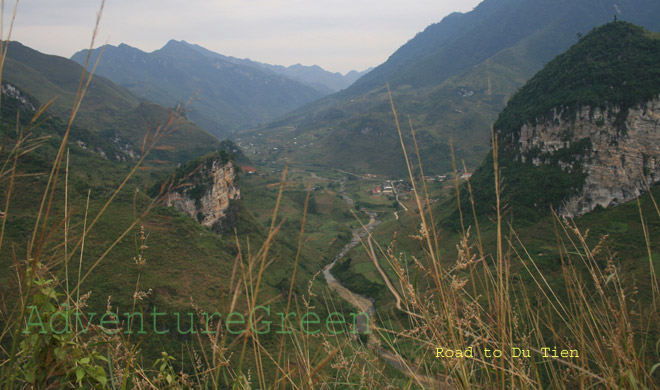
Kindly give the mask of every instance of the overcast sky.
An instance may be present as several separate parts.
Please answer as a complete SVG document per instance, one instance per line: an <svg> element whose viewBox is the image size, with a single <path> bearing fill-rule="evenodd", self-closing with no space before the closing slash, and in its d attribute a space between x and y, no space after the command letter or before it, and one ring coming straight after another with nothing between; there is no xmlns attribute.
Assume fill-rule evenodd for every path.
<svg viewBox="0 0 660 390"><path fill-rule="evenodd" d="M328 70L344 73L352 69L361 70L381 64L398 48L427 26L440 20L452 11L468 12L482 0L463 0L459 2L446 0L171 0L106 0L96 46L107 42L113 45L125 43L145 51L155 51L171 39L195 43L222 54L274 64L289 65L300 63L307 65L317 64ZM12 38L41 52L69 57L78 50L89 47L93 27L101 0L20 0Z"/></svg>

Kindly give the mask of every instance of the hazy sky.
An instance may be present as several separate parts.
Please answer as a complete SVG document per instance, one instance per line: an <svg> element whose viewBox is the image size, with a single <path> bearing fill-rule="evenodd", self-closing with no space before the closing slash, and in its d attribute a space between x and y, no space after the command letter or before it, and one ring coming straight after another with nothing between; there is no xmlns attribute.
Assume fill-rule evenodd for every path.
<svg viewBox="0 0 660 390"><path fill-rule="evenodd" d="M454 11L468 12L482 0L463 0L459 2L446 0L134 0L107 0L103 14L96 46L107 42L114 45L125 43L145 51L152 51L161 47L170 39L183 40L198 44L221 54L275 64L288 65L299 63L306 65L318 64L327 70L345 72L353 69L360 70L381 64L398 48L426 27ZM12 38L41 52L69 57L78 50L89 47L92 30L101 0L20 0Z"/></svg>

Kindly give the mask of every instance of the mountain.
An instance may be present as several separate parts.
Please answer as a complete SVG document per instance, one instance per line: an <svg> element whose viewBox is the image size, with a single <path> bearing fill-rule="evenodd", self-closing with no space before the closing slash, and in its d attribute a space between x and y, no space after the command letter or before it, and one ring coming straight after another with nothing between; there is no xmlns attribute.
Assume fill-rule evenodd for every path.
<svg viewBox="0 0 660 390"><path fill-rule="evenodd" d="M273 72L287 77L313 87L326 94L330 94L345 89L354 83L362 76L370 71L370 69L360 72L353 70L344 75L338 72L332 73L327 71L316 65L310 66L306 66L299 64L292 65L288 67L278 65L260 64L265 68Z"/></svg>
<svg viewBox="0 0 660 390"><path fill-rule="evenodd" d="M423 160L428 171L446 172L452 170L449 144L451 137L459 161L464 159L469 167L477 167L487 150L491 124L506 104L508 98L548 61L574 44L578 38L597 26L617 18L635 23L654 31L660 30L660 20L651 16L660 12L660 2L648 0L639 0L617 3L605 3L582 0L485 0L472 11L464 14L454 13L424 30L400 48L384 63L357 80L351 87L293 112L283 119L272 123L257 133L271 133L270 142L279 139L284 143L296 138L299 146L301 137L309 139L304 148L294 148L288 157L301 164L316 163L351 170L389 174L404 174L405 167L393 121L385 84L389 82L397 109L404 117L409 114L416 129ZM259 141L255 135L249 142Z"/></svg>
<svg viewBox="0 0 660 390"><path fill-rule="evenodd" d="M84 260L81 252L80 269L83 273L95 269L80 287L91 297L86 303L89 310L104 311L111 294L113 307L130 308L134 297L125 287L128 280L139 280L140 288L152 289L144 304L177 310L182 300L194 298L197 304L211 308L220 301L227 288L217 283L232 271L233 259L229 252L235 242L234 237L221 237L174 209L156 205L148 216L140 215L150 207L152 200L141 190L153 182L154 178L173 171L173 167L146 164L132 171L136 160L130 155L140 149L124 149L124 145L107 139L102 131L75 126L71 130L59 181L52 192L52 204L45 205L50 211L48 224L40 235L34 230L41 212L51 169L68 123L54 114L52 110L34 123L30 123L41 102L32 95L15 86L12 81L3 81L0 122L7 130L3 141L9 148L2 148L1 158L8 168L2 172L13 171L12 180L0 180L1 200L12 207L3 208L2 217L6 219L0 251L0 268L10 270L16 258L33 260L27 253L27 241L33 238L39 242L34 261L47 265L58 279L80 280L80 274L66 276L61 248L66 242L61 233L62 221L67 220L70 246L79 239L87 210L91 219L98 215L98 224L86 237ZM156 359L164 345L177 346L177 339L147 337L141 345L148 362ZM1 294L12 302L19 292L11 272L1 272L0 277ZM248 213L241 211L232 219L233 227L258 232L259 226L250 223ZM99 212L130 172L134 173L103 214ZM98 78L90 87L90 96L113 86ZM139 235L142 239L138 256L134 239ZM67 77L66 67L58 67L62 81ZM70 60L48 58L51 66L62 60L64 65ZM17 147L21 154L15 161L11 153ZM136 228L131 227L137 219L139 223ZM105 259L94 265L94 259ZM65 166L67 184L65 193ZM136 256L140 259L139 271Z"/></svg>
<svg viewBox="0 0 660 390"><path fill-rule="evenodd" d="M323 96L317 89L264 69L251 61L230 58L182 41L171 40L162 48L150 53L122 44L117 47L108 45L92 50L91 57L92 65L102 54L96 71L139 96L164 105L171 106L190 101L188 116L191 120L219 137L224 138L237 128L253 126L273 119ZM73 55L71 59L83 65L87 54L87 49Z"/></svg>
<svg viewBox="0 0 660 390"><path fill-rule="evenodd" d="M198 45L180 41L205 54L232 63L254 67L267 70L275 74L284 76L290 79L311 87L326 95L345 89L351 85L362 76L370 71L371 68L360 72L353 70L344 75L327 71L317 65L308 66L297 64L286 67L281 65L273 65L250 60L251 59L241 59L216 53Z"/></svg>
<svg viewBox="0 0 660 390"><path fill-rule="evenodd" d="M140 150L145 134L154 131L157 125L164 123L169 119L171 110L139 98L126 89L115 84L106 78L95 76L92 80L75 122L77 126L87 129L124 148L132 150L133 156ZM3 71L3 80L32 96L42 104L56 98L50 110L54 115L63 118L69 117L83 70L82 66L66 58L41 53L16 42L9 42L8 49ZM214 150L219 143L215 137L182 117L177 126L178 130L168 136L162 150L156 151L154 155L161 159L180 163Z"/></svg>
<svg viewBox="0 0 660 390"><path fill-rule="evenodd" d="M306 192L296 188L279 195L280 174L253 175L255 182L239 186L233 143L221 142L175 112L181 127L138 168L134 169L144 137L169 116L169 109L142 100L104 77L94 77L67 140L58 181L49 176L67 129L67 119L83 68L69 59L41 54L16 42L9 43L1 88L0 123L6 129L0 155L3 164L0 197L3 207L0 217L5 227L0 238L0 269L20 268L19 272L0 272L0 294L6 302L20 302L25 273L32 261L44 274L52 274L53 285L63 292L65 280L79 281L82 275L88 275L80 285L87 311L103 313L110 304L123 312L139 301L140 311L157 308L172 313L194 313L198 307L211 313L231 308L226 297L240 297L242 290L231 277L245 258L254 265L256 259L249 248L258 248L264 243L275 203L281 204L277 239L268 244L268 269L260 280L260 294L275 311L282 312L287 307L286 294L293 285L293 294L307 294L311 289L321 298L326 287L318 281L310 285L321 267L350 240L351 223L356 223L343 200L332 193L311 195L308 222L321 229L302 251L296 251ZM174 315L160 322L172 330L167 336L155 329L139 341L142 359L151 366L163 350L178 351L182 340ZM55 97L59 99L37 120L31 121L41 105ZM243 295L230 305L238 311L249 312ZM76 267L66 267L67 247L76 252ZM229 344L230 353L239 356L241 343ZM295 272L293 259L300 255L300 265ZM74 248L84 235L84 249ZM324 315L322 301L312 301ZM136 289L145 293L136 299ZM252 210L260 210L259 221ZM1 344L6 349L6 337Z"/></svg>
<svg viewBox="0 0 660 390"><path fill-rule="evenodd" d="M551 205L562 215L573 217L601 208L613 206L635 198L660 180L660 109L660 34L650 32L632 24L618 21L596 28L567 51L550 62L517 92L495 122L494 128L499 141L499 160L505 184L504 195L511 206L523 216L546 212ZM473 176L472 182L477 204L493 204L493 183L492 153Z"/></svg>

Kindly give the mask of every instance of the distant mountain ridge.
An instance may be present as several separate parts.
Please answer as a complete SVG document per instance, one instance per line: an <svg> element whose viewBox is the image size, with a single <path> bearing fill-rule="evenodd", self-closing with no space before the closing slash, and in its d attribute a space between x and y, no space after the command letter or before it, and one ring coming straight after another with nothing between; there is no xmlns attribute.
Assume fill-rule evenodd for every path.
<svg viewBox="0 0 660 390"><path fill-rule="evenodd" d="M326 90L328 94L340 91L350 86L360 78L371 70L371 68L363 71L357 71L353 70L344 75L338 72L332 73L325 70L317 65L308 66L297 64L286 67L278 65L261 64L264 68L298 81L304 84L312 86L322 92Z"/></svg>
<svg viewBox="0 0 660 390"><path fill-rule="evenodd" d="M185 40L180 42L187 44L205 54L213 56L233 63L246 65L268 70L276 74L282 75L291 79L312 87L324 94L330 94L347 88L365 74L369 72L372 68L361 71L352 70L344 75L338 72L334 72L327 71L317 65L306 66L299 63L291 66L274 65L246 59L242 59L223 55L209 50L199 45L187 43Z"/></svg>
<svg viewBox="0 0 660 390"><path fill-rule="evenodd" d="M292 110L332 92L330 85L339 88L331 73L318 69L280 69L270 65L225 56L183 41L170 40L165 46L149 54L126 44L116 46L108 45L92 50L91 63L95 62L103 50L96 72L123 86L139 96L164 105L171 106L191 100L188 116L191 120L221 138L225 138L236 129L254 126L274 119ZM71 59L81 64L85 61L87 50L83 50L73 55ZM309 85L304 80L319 77L321 87ZM332 84L324 79L333 79Z"/></svg>

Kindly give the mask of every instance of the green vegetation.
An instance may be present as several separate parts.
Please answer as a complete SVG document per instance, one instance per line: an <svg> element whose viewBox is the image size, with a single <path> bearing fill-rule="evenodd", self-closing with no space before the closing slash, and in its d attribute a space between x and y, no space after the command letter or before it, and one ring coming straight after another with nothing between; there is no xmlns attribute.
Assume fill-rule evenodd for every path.
<svg viewBox="0 0 660 390"><path fill-rule="evenodd" d="M553 207L559 209L561 202L582 188L586 174L583 169L584 157L591 151L591 140L585 138L553 153L542 153L537 149L531 149L523 155L526 162L522 162L518 144L521 128L526 123L553 122L555 113L560 113L566 121L574 120L576 112L582 107L603 108L619 107L615 124L624 124L628 109L651 100L660 94L660 71L656 65L660 60L660 40L641 28L625 22L613 22L596 29L585 36L569 50L549 63L517 92L495 122L494 127L499 143L499 162L504 185L503 196L517 218L522 221L533 221ZM484 189L494 188L492 152L470 178L478 215L489 215L495 198L493 192ZM457 229L458 212L454 212L454 219L446 225L453 230ZM470 203L464 198L462 204L463 210L470 210ZM542 162L538 167L532 163L535 158ZM617 131L626 131L620 127Z"/></svg>
<svg viewBox="0 0 660 390"><path fill-rule="evenodd" d="M512 98L495 123L495 128L503 140L512 135L515 140L522 124L553 120L553 112L561 113L565 119L574 119L577 111L582 107L603 108L620 107L616 123L624 124L628 109L657 97L660 93L660 69L656 66L660 60L660 39L642 28L626 22L613 22L597 28L585 36L573 47L550 62L521 88Z"/></svg>
<svg viewBox="0 0 660 390"><path fill-rule="evenodd" d="M375 274L375 270L367 263L363 263L358 266L351 267L352 259L353 258L349 257L336 264L332 271L333 275L343 282L342 283L352 291L376 300L377 302L390 301L391 297L380 277Z"/></svg>
<svg viewBox="0 0 660 390"><path fill-rule="evenodd" d="M383 223L373 235L380 266L395 286L388 299L379 297L376 302L385 333L396 335L386 346L410 359L419 358L427 372L446 373L466 388L480 384L505 388L570 388L588 383L598 387L657 387L660 379L656 368L660 357L655 346L660 338L656 324L660 322L658 257L659 243L649 237L657 237L660 221L656 198L660 193L659 187L637 200L606 210L599 210L572 221L544 212L520 223L519 214L506 213L508 209L519 210L515 204L504 204L494 182L480 190L491 192L495 207L489 214L473 214L470 205L475 199L466 186L461 186L461 196L468 201L456 230L440 229L430 224L431 218L442 225L456 217L452 210L456 197L431 208L424 193L417 193L422 209ZM362 275L348 279L357 290L377 292L373 286L374 258L358 248L349 253L350 260L340 263L340 273L350 269ZM428 344L458 351L472 350L475 359L439 360ZM515 348L529 351L529 358L513 357ZM569 350L577 351L580 359L566 359ZM492 359L493 349L503 351L503 358ZM546 348L568 351L554 357ZM396 295L402 297L402 305L394 304ZM605 348L601 343L619 346L613 349ZM621 332L621 322L629 332Z"/></svg>
<svg viewBox="0 0 660 390"><path fill-rule="evenodd" d="M154 330L110 335L95 326L86 334L50 332L23 335L26 313L36 313L32 320L50 324L58 331L62 321L81 321L78 317L62 309L68 305L84 312L83 326L87 326L90 314L109 311L149 313L153 310L195 316L198 310L248 313L255 306L268 301L274 312L290 310L299 317L310 309L324 319L331 312L347 313L353 308L324 299L321 281L313 282L319 268L329 261L330 251L339 251L350 237L350 223L356 224L342 201L333 194L314 194L308 221L309 241L299 257L296 253L301 219L301 189L285 193L275 227L263 220L274 213L280 175L264 179L276 185L269 187L256 185L253 192L265 196L254 198L246 181L244 200L231 203L227 218L227 227L220 236L199 225L194 219L160 205L159 195L145 191L165 176L176 175L173 159L219 147L211 156L224 160L244 158L232 143L208 142L209 138L184 132L184 152L162 145L189 125L174 111L162 123L148 117L152 131L142 131L142 140L125 142L140 153L133 157L104 132L69 125L57 116L57 107L44 112L35 96L47 95L33 83L29 94L16 84L17 74L7 82L15 87L16 96L2 95L2 124L5 135L0 155L3 163L0 173L1 203L0 266L14 271L1 274L2 315L0 321L0 382L2 386L128 388L191 386L190 376L203 364L212 374L193 380L223 387L246 382L251 370L259 370L262 380L276 381L275 362L261 362L259 349L247 356L242 351L247 338L224 335L207 340L180 333L158 334ZM296 333L291 336L296 347L288 356L320 348L320 340ZM260 338L259 344L276 356L282 337L274 335L280 324L273 323L273 333ZM160 323L166 329L187 328L171 316ZM327 373L323 356L305 360ZM187 359L172 358L172 354L180 354L185 343ZM145 110L156 105L143 102L136 110ZM180 168L180 175L201 159ZM264 211L259 220L250 214Z"/></svg>
<svg viewBox="0 0 660 390"><path fill-rule="evenodd" d="M192 132L182 154L159 145L187 122L181 112L171 111L163 122L156 121L159 107L141 101L134 110L154 126L128 138L138 157L109 137L108 128L87 127L95 120L91 109L77 127L57 117L57 106L38 108L44 92L35 84L20 84L14 93L2 93L1 122L5 135L0 150L0 266L11 271L0 274L0 387L7 388L217 389L344 388L374 389L393 388L658 388L660 381L660 284L660 210L656 201L660 187L633 202L568 221L543 209L582 184L580 175L567 176L558 166L592 146L587 139L547 159L551 164L532 169L495 148L468 186L459 186L461 216L456 215L457 198L448 195L444 187L421 182L421 162L414 158L407 178L414 191L399 194L401 204L388 197L372 198L366 190L381 179L296 164L280 168L276 161L241 176L242 200L231 203L226 228L217 235L190 217L163 206L159 190L164 177L191 178L198 167L242 158L233 143L207 144L207 134ZM310 334L303 323L321 326L321 318L344 318L357 311L325 287L321 271L351 239L351 231L367 223L366 208L378 211L382 224L336 264L333 273L351 290L368 294L377 303L369 334L356 332L354 324L339 320L322 332ZM262 317L235 321L221 315L210 322L216 333L205 333L197 319L208 313L237 313L244 318L266 309L287 314L271 324ZM132 319L115 323L111 313L119 317L128 313L178 313L143 333ZM344 122L355 138L387 125L383 115L366 114L357 122ZM402 134L397 120L391 142L402 138L416 158L418 150L410 141L426 141L429 133ZM437 350L469 351L474 358L449 359L438 355ZM266 159L284 157L296 151L271 147ZM92 313L110 317L111 328L94 325ZM302 143L316 136L287 128ZM195 159L175 170L175 159L187 155ZM61 332L69 322L90 332ZM76 107L85 96L85 87L70 102ZM462 99L474 96L461 83ZM209 182L192 180L200 192ZM242 326L246 332L231 332L231 325ZM514 356L514 350L527 351L526 357ZM364 305L359 299L350 299L350 305ZM384 154L393 161L394 148ZM109 91L123 91L108 83ZM380 94L375 104L385 104Z"/></svg>
<svg viewBox="0 0 660 390"><path fill-rule="evenodd" d="M289 115L288 119L271 124L268 128L239 134L239 143L243 145L251 159L265 163L276 161L282 164L286 161L316 169L337 168L351 172L380 174L389 177L400 177L405 175L405 164L391 114L386 90L384 86L366 95L345 101L333 101L321 106L309 106L313 112L303 111ZM429 174L441 174L451 170L451 141L458 156L472 167L477 166L488 149L487 135L492 121L505 105L507 97L515 92L515 88L524 83L525 78L513 72L496 58L487 64L467 70L435 87L416 90L403 86L393 90L395 103L405 112L411 115L422 157L427 163ZM457 92L463 88L474 92L472 96L462 96ZM412 145L412 139L408 132L404 136L408 145ZM488 92L489 77L494 91ZM244 146L248 143L255 144L254 148ZM279 147L277 152L272 151L273 146Z"/></svg>
<svg viewBox="0 0 660 390"><path fill-rule="evenodd" d="M145 134L156 132L158 124L165 124L171 117L170 110L150 102L141 100L127 90L102 77L94 77L89 86L85 104L81 106L77 116L76 125L98 134L134 155L140 155ZM43 54L24 46L17 42L9 42L3 72L3 80L22 91L26 91L42 104L54 99L49 112L61 118L66 118L70 115L83 68L74 62L61 57ZM210 134L188 121L179 119L176 129L152 156L153 160L159 160L161 166L165 160L171 164L181 163L218 148L218 140ZM183 112L178 111L176 116L185 119Z"/></svg>
<svg viewBox="0 0 660 390"><path fill-rule="evenodd" d="M640 0L618 4L618 12L610 6L598 5L589 0L567 1L490 1L481 2L471 13L448 15L442 22L431 25L404 45L385 62L365 75L352 86L341 92L310 104L256 131L238 135L244 142L260 146L255 159L268 163L273 159L308 166L338 168L352 172L404 176L406 172L397 134L392 125L392 118L385 84L389 82L396 106L411 118L417 134L420 152L429 174L451 172L450 141L453 145L458 162L464 160L469 170L477 168L489 150L490 127L516 90L553 58L575 44L577 33L585 34L595 27L611 21L615 11L620 19L633 22L653 31L660 31L660 23L649 15L660 14L660 4L654 0ZM589 72L588 67L584 69L570 68L561 77L578 77ZM603 56L612 51L605 41L599 47ZM265 148L278 145L280 153L266 153ZM407 145L413 145L406 131ZM656 57L652 53L645 61Z"/></svg>

